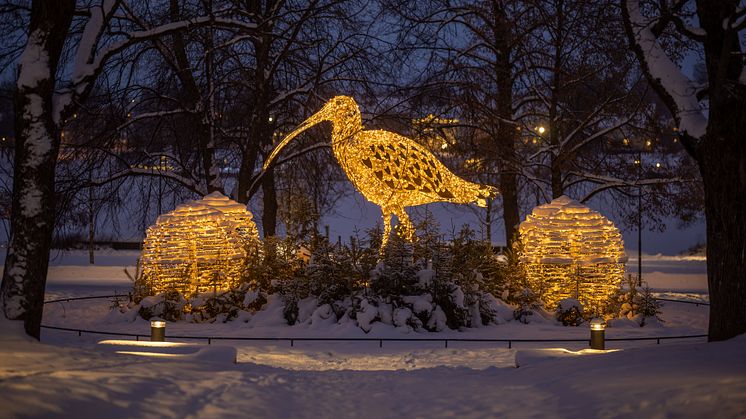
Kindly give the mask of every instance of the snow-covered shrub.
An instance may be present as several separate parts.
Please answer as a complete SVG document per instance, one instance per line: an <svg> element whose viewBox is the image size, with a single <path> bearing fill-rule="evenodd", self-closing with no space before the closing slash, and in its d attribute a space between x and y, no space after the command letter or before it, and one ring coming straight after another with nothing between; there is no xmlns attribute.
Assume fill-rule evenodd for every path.
<svg viewBox="0 0 746 419"><path fill-rule="evenodd" d="M194 322L214 322L219 316L223 322L231 320L237 317L241 311L245 310L246 289L244 288L216 294L212 293L205 293L195 298L190 301L191 309L191 320Z"/></svg>
<svg viewBox="0 0 746 419"><path fill-rule="evenodd" d="M147 320L154 318L160 318L167 321L175 321L183 319L184 309L187 304L187 300L179 293L175 291L168 291L155 296L144 297L140 302L140 306L137 313L143 318Z"/></svg>
<svg viewBox="0 0 746 419"><path fill-rule="evenodd" d="M298 244L286 239L280 239L274 236L266 237L263 243L263 250L259 259L254 262L248 261L245 267L243 278L243 283L248 285L250 289L260 290L271 293L277 291L277 286L293 280L304 273L304 262L297 256Z"/></svg>
<svg viewBox="0 0 746 419"><path fill-rule="evenodd" d="M429 331L439 332L445 330L447 327L447 320L446 316L441 307L436 305L430 317L426 326Z"/></svg>
<svg viewBox="0 0 746 419"><path fill-rule="evenodd" d="M267 294L259 290L253 289L247 289L244 295L243 305L244 309L248 311L255 312L261 310L268 301Z"/></svg>
<svg viewBox="0 0 746 419"><path fill-rule="evenodd" d="M318 296L319 304L330 304L350 296L356 284L352 279L353 275L353 263L348 252L343 251L344 246L331 246L326 239L320 239L313 251L310 262L306 268L306 274L309 284L308 291L310 295Z"/></svg>
<svg viewBox="0 0 746 419"><path fill-rule="evenodd" d="M386 247L383 259L372 272L370 284L373 292L378 296L385 297L417 294L421 289L417 273L418 269L414 264L412 245L397 235L392 235Z"/></svg>
<svg viewBox="0 0 746 419"><path fill-rule="evenodd" d="M583 306L577 299L569 298L559 300L555 313L555 318L565 326L578 326L583 323Z"/></svg>
<svg viewBox="0 0 746 419"><path fill-rule="evenodd" d="M356 320L359 327L367 334L371 329L371 325L375 320L379 318L379 311L377 307L369 303L367 298L361 298L354 307L353 315Z"/></svg>

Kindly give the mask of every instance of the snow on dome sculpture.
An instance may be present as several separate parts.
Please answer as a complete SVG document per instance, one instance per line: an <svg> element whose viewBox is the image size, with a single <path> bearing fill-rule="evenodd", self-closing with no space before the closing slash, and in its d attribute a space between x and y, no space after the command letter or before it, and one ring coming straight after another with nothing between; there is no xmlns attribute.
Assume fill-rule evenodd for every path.
<svg viewBox="0 0 746 419"><path fill-rule="evenodd" d="M565 196L561 196L550 203L536 207L519 227L523 248L520 260L525 267L529 284L549 310L554 309L559 301L565 298L577 298L583 305L586 312L602 312L610 297L619 287L624 274L624 265L627 260L621 235L612 222L599 213Z"/></svg>
<svg viewBox="0 0 746 419"><path fill-rule="evenodd" d="M166 291L174 290L188 296L202 292L233 288L239 285L246 258L258 252L260 244L258 233L251 214L244 205L230 199L218 192L214 192L199 200L187 202L176 207L172 212L159 216L155 225L148 228L143 245L141 261L143 283L141 293L153 295Z"/></svg>

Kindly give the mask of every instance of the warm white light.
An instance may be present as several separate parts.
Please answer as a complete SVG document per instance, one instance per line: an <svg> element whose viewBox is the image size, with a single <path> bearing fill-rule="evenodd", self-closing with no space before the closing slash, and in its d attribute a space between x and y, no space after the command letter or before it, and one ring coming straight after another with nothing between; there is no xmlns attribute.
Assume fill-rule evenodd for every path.
<svg viewBox="0 0 746 419"><path fill-rule="evenodd" d="M591 330L605 330L606 324L603 319L598 318L594 318L596 319L591 320L590 325Z"/></svg>
<svg viewBox="0 0 746 419"><path fill-rule="evenodd" d="M172 212L159 216L155 225L148 228L141 257L143 283L136 284L136 293L140 298L149 295L155 295L165 291L174 290L188 296L201 292L230 289L239 285L245 260L249 252L260 248L258 231L252 219L252 215L245 206L224 196L217 191L200 200L188 202L179 206Z"/></svg>
<svg viewBox="0 0 746 419"><path fill-rule="evenodd" d="M154 328L165 328L166 326L166 322L164 321L158 320L154 320L152 321L151 322L151 327Z"/></svg>
<svg viewBox="0 0 746 419"><path fill-rule="evenodd" d="M265 170L288 142L305 130L323 121L332 121L332 150L335 157L356 189L369 201L381 207L384 221L384 233L380 251L385 247L390 235L392 214L399 218L400 232L409 240L414 240L414 228L404 208L433 202L470 203L486 206L486 199L496 195L498 191L494 187L472 183L458 177L447 168L426 148L413 140L391 132L380 130L364 130L360 110L353 98L346 96L337 96L328 101L323 108L305 121L278 144L264 163ZM447 149L447 142L440 146Z"/></svg>
<svg viewBox="0 0 746 419"><path fill-rule="evenodd" d="M273 118L274 117L270 116L269 115L268 122L273 122Z"/></svg>
<svg viewBox="0 0 746 419"><path fill-rule="evenodd" d="M524 248L519 258L525 268L528 281L531 287L539 296L549 310L553 310L559 301L566 298L577 298L588 312L601 311L607 303L608 299L618 288L624 274L624 264L627 260L621 234L612 222L597 212L563 195L547 204L536 207L519 228L520 235Z"/></svg>
<svg viewBox="0 0 746 419"><path fill-rule="evenodd" d="M660 168L661 167L661 163L659 162L656 163L656 168Z"/></svg>
<svg viewBox="0 0 746 419"><path fill-rule="evenodd" d="M544 134L545 130L545 127L541 126L539 126L538 129L539 134Z"/></svg>

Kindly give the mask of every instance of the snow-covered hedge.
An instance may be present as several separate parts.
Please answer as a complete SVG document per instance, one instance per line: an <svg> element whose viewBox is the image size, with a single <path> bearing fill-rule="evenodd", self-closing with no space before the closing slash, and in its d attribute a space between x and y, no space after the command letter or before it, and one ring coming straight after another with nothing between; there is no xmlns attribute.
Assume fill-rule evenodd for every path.
<svg viewBox="0 0 746 419"><path fill-rule="evenodd" d="M472 328L512 321L525 323L553 321L552 314L546 312L535 292L528 287L524 275L513 254L496 255L490 246L474 238L474 232L465 227L448 242L424 229L416 243L409 244L394 234L383 255L379 257L380 229L371 230L365 241L355 239L348 245L333 245L321 238L307 245L311 250L310 260L305 261L298 252L299 244L270 237L264 244L263 260L246 265L243 283L233 290L184 296L172 291L144 298L134 307L142 317L201 322L251 321L259 324L280 322L290 325L302 324L315 328L351 322L367 333L378 323L404 331L435 332L450 329ZM567 325L580 325L585 314L577 301L563 300L555 313L557 321ZM652 302L620 293L614 302L619 307L628 299L647 301L645 307L651 307Z"/></svg>

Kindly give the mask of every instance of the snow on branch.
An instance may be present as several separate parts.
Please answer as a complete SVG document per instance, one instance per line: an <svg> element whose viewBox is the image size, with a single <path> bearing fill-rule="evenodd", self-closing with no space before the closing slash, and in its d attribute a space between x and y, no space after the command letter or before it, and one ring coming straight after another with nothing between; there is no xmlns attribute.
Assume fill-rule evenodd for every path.
<svg viewBox="0 0 746 419"><path fill-rule="evenodd" d="M84 29L80 44L78 46L72 68L72 87L55 96L53 116L56 122L61 120L66 108L82 96L90 89L109 58L135 44L139 42L150 40L179 31L199 26L208 25L251 31L257 30L257 25L239 20L214 16L205 16L163 24L149 29L139 30L127 33L123 39L111 43L97 51L100 37L120 2L116 0L105 0L101 7L90 7L91 16Z"/></svg>
<svg viewBox="0 0 746 419"><path fill-rule="evenodd" d="M698 139L705 135L708 121L701 108L697 96L697 87L666 54L659 42L653 28L659 19L649 19L643 16L640 10L639 0L624 0L628 14L630 29L643 65L666 95L668 95L667 102L678 123L680 132L684 133L691 137Z"/></svg>

